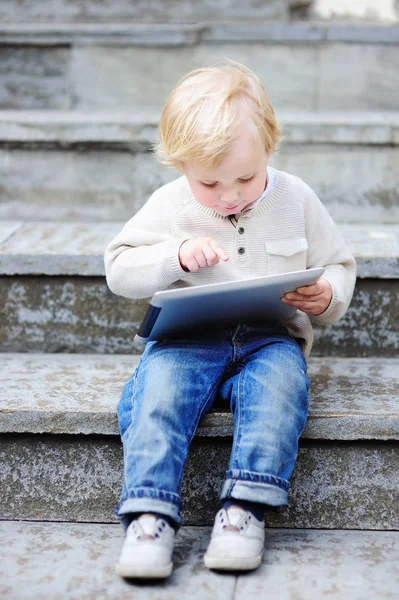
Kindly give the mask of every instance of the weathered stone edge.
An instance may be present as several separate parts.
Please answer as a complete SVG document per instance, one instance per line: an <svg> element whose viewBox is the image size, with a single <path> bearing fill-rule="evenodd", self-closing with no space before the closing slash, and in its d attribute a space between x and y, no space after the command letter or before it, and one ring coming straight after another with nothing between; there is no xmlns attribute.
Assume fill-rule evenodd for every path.
<svg viewBox="0 0 399 600"><path fill-rule="evenodd" d="M0 276L16 276L23 275L64 276L105 277L103 256L77 256L48 254L50 255L25 255L4 254L0 256ZM380 256L363 258L355 255L357 264L357 276L361 279L371 278L376 279L399 279L399 257L391 256Z"/></svg>
<svg viewBox="0 0 399 600"><path fill-rule="evenodd" d="M119 430L116 412L76 412L72 414L60 411L48 412L29 410L0 411L0 433L62 434L77 435L114 435L119 436ZM321 417L314 414L310 411L309 419L302 436L304 439L323 440L399 440L399 414L386 415L382 417L377 415L366 415L362 417L356 415L340 414L333 414ZM231 437L233 433L233 419L231 413L214 411L205 416L196 433L196 437Z"/></svg>
<svg viewBox="0 0 399 600"><path fill-rule="evenodd" d="M100 112L92 114L75 111L0 111L0 143L12 142L19 145L49 143L62 147L71 144L100 144L104 147L129 143L131 149L147 147L156 139L159 114L147 114L140 112L133 115L129 113L112 113ZM293 114L287 111L281 111L278 115L282 129L284 143L325 143L334 145L347 144L382 145L399 145L399 112L395 113L376 111L354 112L340 112L336 111L315 113L302 112Z"/></svg>
<svg viewBox="0 0 399 600"><path fill-rule="evenodd" d="M0 43L7 44L59 45L76 43L83 45L105 44L115 46L137 45L142 46L185 46L203 43L227 42L232 43L307 43L333 42L379 44L395 44L399 42L399 27L395 25L388 26L363 24L283 23L272 23L233 25L212 25L207 23L189 24L177 24L69 23L24 24L12 23L0 25Z"/></svg>

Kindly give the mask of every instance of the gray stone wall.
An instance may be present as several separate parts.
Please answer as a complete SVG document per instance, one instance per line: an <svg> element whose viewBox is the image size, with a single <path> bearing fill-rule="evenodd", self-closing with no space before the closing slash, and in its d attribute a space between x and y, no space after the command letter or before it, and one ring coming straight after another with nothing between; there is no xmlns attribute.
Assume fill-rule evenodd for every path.
<svg viewBox="0 0 399 600"><path fill-rule="evenodd" d="M108 522L114 522L113 510L119 499L122 477L122 449L118 438L51 436L4 436L0 439L0 476L2 483L0 510L3 519ZM324 443L302 443L293 479L289 507L284 508L282 513L271 512L265 517L270 526L345 529L399 529L397 506L399 483L399 455L397 444L344 443L331 445ZM211 525L219 505L219 497L229 460L231 440L209 439L194 441L191 449L182 488L185 524Z"/></svg>
<svg viewBox="0 0 399 600"><path fill-rule="evenodd" d="M20 276L0 278L0 312L7 317L0 322L0 352L27 352L130 353L142 350L142 346L133 340L147 306L146 300L134 301L113 295L102 277L39 277ZM315 330L314 356L396 356L399 348L399 284L397 279L389 280L358 279L353 300L346 315L335 325Z"/></svg>
<svg viewBox="0 0 399 600"><path fill-rule="evenodd" d="M48 0L13 0L0 3L0 21L7 22L121 22L152 22L157 23L211 21L220 20L241 21L242 19L255 21L272 19L285 20L289 17L289 0L248 0L244 2L240 0L199 0Z"/></svg>

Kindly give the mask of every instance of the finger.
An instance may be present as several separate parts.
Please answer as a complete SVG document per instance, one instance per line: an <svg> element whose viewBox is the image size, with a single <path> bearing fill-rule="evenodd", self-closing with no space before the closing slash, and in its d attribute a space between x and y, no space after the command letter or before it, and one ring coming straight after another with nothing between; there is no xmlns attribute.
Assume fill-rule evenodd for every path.
<svg viewBox="0 0 399 600"><path fill-rule="evenodd" d="M226 251L214 240L210 240L209 243L211 247L220 258L224 261L230 260L229 259L229 257Z"/></svg>
<svg viewBox="0 0 399 600"><path fill-rule="evenodd" d="M309 314L317 315L323 313L329 303L323 300L325 299L319 299L313 302L306 299L301 301L290 301L282 299L282 301L286 304Z"/></svg>
<svg viewBox="0 0 399 600"><path fill-rule="evenodd" d="M191 272L197 272L200 268L197 262L194 258L195 257L190 257L186 262L187 269Z"/></svg>
<svg viewBox="0 0 399 600"><path fill-rule="evenodd" d="M312 301L313 298L319 298L319 296L308 296L294 292L290 292L292 293L285 294L283 297L288 300L293 301Z"/></svg>
<svg viewBox="0 0 399 600"><path fill-rule="evenodd" d="M205 246L203 249L203 252L205 256L207 263L208 266L212 266L216 265L219 261L219 257L213 249L209 246Z"/></svg>
<svg viewBox="0 0 399 600"><path fill-rule="evenodd" d="M318 303L317 302L313 303L307 301L303 301L301 302L286 302L284 303L303 312L304 312L308 314L317 315L323 312L323 307Z"/></svg>
<svg viewBox="0 0 399 600"><path fill-rule="evenodd" d="M283 297L282 301L291 306L298 307L300 307L306 303L307 304L310 306L316 304L315 302L312 302L306 299L296 300L284 300L284 298Z"/></svg>
<svg viewBox="0 0 399 600"><path fill-rule="evenodd" d="M324 288L317 283L308 286L304 286L296 289L297 292L306 296L315 296L320 294L324 292Z"/></svg>
<svg viewBox="0 0 399 600"><path fill-rule="evenodd" d="M199 267L203 267L207 266L207 261L202 249L198 250L194 253L194 258L198 264Z"/></svg>

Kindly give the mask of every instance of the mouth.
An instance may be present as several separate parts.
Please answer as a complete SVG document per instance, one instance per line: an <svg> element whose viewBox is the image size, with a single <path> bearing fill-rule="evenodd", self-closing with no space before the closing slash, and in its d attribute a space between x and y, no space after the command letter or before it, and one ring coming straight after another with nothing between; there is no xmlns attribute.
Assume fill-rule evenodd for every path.
<svg viewBox="0 0 399 600"><path fill-rule="evenodd" d="M223 208L226 210L231 210L235 209L240 205L233 205L235 206L229 206Z"/></svg>

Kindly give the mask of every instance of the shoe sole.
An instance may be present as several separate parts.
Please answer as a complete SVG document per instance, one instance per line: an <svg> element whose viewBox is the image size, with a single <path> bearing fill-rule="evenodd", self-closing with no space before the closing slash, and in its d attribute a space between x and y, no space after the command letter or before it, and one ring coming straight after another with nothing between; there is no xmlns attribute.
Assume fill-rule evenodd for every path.
<svg viewBox="0 0 399 600"><path fill-rule="evenodd" d="M173 568L173 563L159 568L139 566L137 565L124 565L117 563L115 566L115 570L118 575L122 577L129 578L148 578L146 579L164 578L170 576L172 572Z"/></svg>
<svg viewBox="0 0 399 600"><path fill-rule="evenodd" d="M255 569L261 564L262 560L263 553L255 557L245 558L226 558L204 555L204 563L206 567L210 569L214 569L232 571L250 570Z"/></svg>

